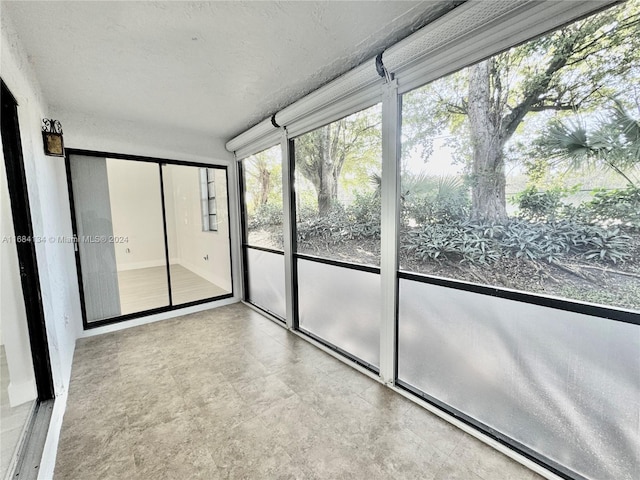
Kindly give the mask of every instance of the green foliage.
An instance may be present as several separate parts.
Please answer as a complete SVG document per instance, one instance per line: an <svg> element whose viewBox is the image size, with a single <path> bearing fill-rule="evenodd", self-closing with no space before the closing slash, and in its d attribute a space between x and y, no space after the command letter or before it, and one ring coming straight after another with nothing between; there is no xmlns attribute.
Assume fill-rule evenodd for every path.
<svg viewBox="0 0 640 480"><path fill-rule="evenodd" d="M327 213L322 215L311 209L301 209L298 213L297 231L298 243L302 245L312 246L319 241L329 245L335 245L348 240L371 238L369 239L380 239L380 197L372 193L367 194L356 194L355 200L349 207L345 207L338 203L334 204L333 208Z"/></svg>
<svg viewBox="0 0 640 480"><path fill-rule="evenodd" d="M468 218L470 207L468 188L460 178L452 175L436 177L423 174L414 175L404 174L401 197L402 201L403 223L408 224L413 221L418 224L435 223L445 223Z"/></svg>
<svg viewBox="0 0 640 480"><path fill-rule="evenodd" d="M576 188L569 189L558 187L548 189L543 191L531 185L518 194L514 195L514 199L519 209L519 217L533 221L553 221L565 215L569 212L568 207L562 200L567 197L570 193L575 193Z"/></svg>
<svg viewBox="0 0 640 480"><path fill-rule="evenodd" d="M589 128L585 119L579 115L563 120L556 119L550 123L536 143L539 154L543 157L553 159L556 163L565 164L568 168L577 169L586 165L603 167L612 170L625 179L630 185L634 185L633 179L628 175L628 170L640 165L640 122L631 115L624 107L620 101L614 100L607 113L600 115Z"/></svg>
<svg viewBox="0 0 640 480"><path fill-rule="evenodd" d="M532 222L521 219L514 219L501 224L491 223L485 224L460 221L446 224L430 224L404 232L402 244L407 253L422 261L433 260L444 260L475 264L488 264L507 257L543 260L553 264L563 258L571 257L611 263L621 263L630 257L631 238L616 228L612 229L566 221L547 223Z"/></svg>
<svg viewBox="0 0 640 480"><path fill-rule="evenodd" d="M271 203L267 203L259 206L258 208L250 218L247 226L249 230L259 229L270 226L281 226L283 222L283 211L281 205Z"/></svg>
<svg viewBox="0 0 640 480"><path fill-rule="evenodd" d="M624 227L640 230L640 188L630 186L625 189L617 189L608 191L604 190L596 191L593 199L584 205L587 215L596 222L603 224L614 224Z"/></svg>

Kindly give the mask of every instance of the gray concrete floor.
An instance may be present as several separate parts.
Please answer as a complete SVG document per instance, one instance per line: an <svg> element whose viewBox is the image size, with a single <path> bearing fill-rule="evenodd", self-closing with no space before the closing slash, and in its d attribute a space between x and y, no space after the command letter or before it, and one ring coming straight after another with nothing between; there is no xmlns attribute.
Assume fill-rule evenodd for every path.
<svg viewBox="0 0 640 480"><path fill-rule="evenodd" d="M299 479L396 479L533 480L541 477L292 334L239 303L234 305L78 341L66 414L64 418L55 473L55 479Z"/></svg>

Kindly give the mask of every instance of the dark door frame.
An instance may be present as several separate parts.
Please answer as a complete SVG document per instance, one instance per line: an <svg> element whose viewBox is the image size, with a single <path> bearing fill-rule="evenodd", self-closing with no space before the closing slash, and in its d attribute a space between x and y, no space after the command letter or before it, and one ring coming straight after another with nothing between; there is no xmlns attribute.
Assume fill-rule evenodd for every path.
<svg viewBox="0 0 640 480"><path fill-rule="evenodd" d="M17 102L4 82L0 78L1 88L0 96L1 106L0 118L2 142L15 237L14 237L19 264L21 284L23 293L32 358L39 402L54 398L54 388L50 360L44 311L43 307L36 254L30 207L18 119Z"/></svg>

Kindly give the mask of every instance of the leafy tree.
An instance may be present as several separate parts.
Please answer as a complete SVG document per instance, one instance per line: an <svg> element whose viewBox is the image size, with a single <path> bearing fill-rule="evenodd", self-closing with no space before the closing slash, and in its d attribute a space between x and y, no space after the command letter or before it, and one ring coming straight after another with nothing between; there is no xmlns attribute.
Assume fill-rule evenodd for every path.
<svg viewBox="0 0 640 480"><path fill-rule="evenodd" d="M631 176L624 172L640 165L640 120L634 118L624 107L620 101L615 101L608 116L602 116L591 127L587 126L587 122L579 116L572 119L554 121L539 140L540 152L543 156L553 159L562 163L567 163L573 168L579 168L586 165L591 166L605 166L624 178L629 185L636 186Z"/></svg>
<svg viewBox="0 0 640 480"><path fill-rule="evenodd" d="M590 17L478 63L431 85L430 118L424 120L426 127L432 127L431 138L441 132L444 117L447 130L469 140L470 145L460 144L465 149L470 150L470 178L472 190L472 204L471 217L477 220L502 221L507 219L506 204L505 146L530 112L587 110L595 107L605 98L633 83L629 79L636 75L640 57L640 10L638 2L631 2ZM421 144L427 152L431 146L430 142L415 137L408 140Z"/></svg>
<svg viewBox="0 0 640 480"><path fill-rule="evenodd" d="M268 203L278 204L282 209L281 152L279 146L276 146L253 155L245 160L245 187L248 193L247 197L251 199L251 205L247 205L252 213Z"/></svg>
<svg viewBox="0 0 640 480"><path fill-rule="evenodd" d="M381 141L380 126L380 110L377 106L334 122L306 134L296 139L295 144L296 170L313 185L317 195L318 210L320 215L324 215L331 211L338 199L339 180L344 167L348 164L355 170L380 158L380 145ZM367 183L367 175L360 172L360 182Z"/></svg>

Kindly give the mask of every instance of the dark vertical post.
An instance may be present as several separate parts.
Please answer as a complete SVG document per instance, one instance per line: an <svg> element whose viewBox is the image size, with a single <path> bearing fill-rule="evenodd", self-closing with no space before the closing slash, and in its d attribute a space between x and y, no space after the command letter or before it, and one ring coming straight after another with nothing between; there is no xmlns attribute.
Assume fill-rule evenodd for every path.
<svg viewBox="0 0 640 480"><path fill-rule="evenodd" d="M30 208L18 120L17 102L3 81L1 81L1 109L0 116L2 143L13 222L16 239L24 239L15 242L17 251L31 350L38 395L40 401L54 398L54 389L50 361L46 327L39 278L38 268L31 217Z"/></svg>

